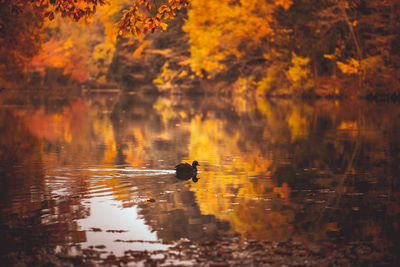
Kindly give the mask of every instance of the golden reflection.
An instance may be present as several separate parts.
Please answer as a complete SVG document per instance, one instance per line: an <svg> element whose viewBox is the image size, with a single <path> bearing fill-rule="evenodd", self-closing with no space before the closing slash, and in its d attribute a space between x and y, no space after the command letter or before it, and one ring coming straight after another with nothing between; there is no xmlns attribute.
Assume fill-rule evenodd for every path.
<svg viewBox="0 0 400 267"><path fill-rule="evenodd" d="M11 249L14 245L22 247L29 245L29 249L40 244L49 245L66 242L84 242L86 238L85 233L77 229L75 219L87 217L88 211L82 204L82 200L77 198L66 199L56 195L47 183L46 173L47 163L47 156L45 152L46 142L42 137L35 136L35 134L43 134L44 131L33 133L32 125L38 125L37 116L32 115L33 120L29 120L21 114L33 114L23 112L18 115L11 111L0 108L0 120L8 127L0 127L0 177L0 198L3 244L9 244ZM74 181L68 181L63 189L71 196L78 194ZM56 126L63 116L47 116ZM62 139L65 133L58 131ZM55 138L54 132L47 137ZM29 229L28 234L24 233Z"/></svg>
<svg viewBox="0 0 400 267"><path fill-rule="evenodd" d="M98 113L98 106L104 104L98 101L94 102L84 101L81 99L76 101L71 102L68 106L64 106L61 110L55 113L49 112L43 107L33 111L29 110L20 111L18 114L26 119L28 129L36 136L59 147L61 151L60 156L64 158L67 162L78 162L85 158L89 160L97 157L92 157L93 153L97 151L96 147L102 144L105 148L102 153L101 162L107 164L113 163L116 153L116 145L113 130L110 119ZM52 156L53 154L45 154L45 156ZM46 162L52 161L49 157ZM53 163L58 164L59 159Z"/></svg>
<svg viewBox="0 0 400 267"><path fill-rule="evenodd" d="M78 185L86 190L111 195L125 207L141 203L146 218L154 229L164 229L164 225L156 225L155 221L169 226L170 215L177 213L184 221L202 223L201 216L210 217L229 224L229 232L240 234L244 237L279 241L289 239L309 240L326 238L328 232L336 232L340 230L337 223L327 220L317 220L322 213L317 207L308 214L301 216L305 199L312 198L305 193L296 199L292 195L299 191L296 185L316 185L336 192L325 199L324 206L337 206L337 195L349 194L355 191L351 183L345 184L345 174L357 175L357 158L362 153L370 153L371 148L362 147L363 142L381 140L381 121L378 115L358 118L357 111L348 107L343 111L335 103L310 105L281 100L278 104L260 98L253 102L247 101L239 95L231 104L217 99L196 99L196 106L189 99L180 97L160 98L143 103L143 99L137 98L128 99L128 104L114 104L111 111L104 96L89 100L78 99L52 111L44 108L18 111L18 118L24 122L31 135L38 139L33 155L46 163L46 169L65 165L96 166L95 170L83 168L76 172L77 180L67 182L72 191ZM121 165L137 170L144 168L171 170L178 162L198 160L200 164L197 183L178 181L172 173L163 175L161 180L127 174L121 179L123 172L114 166ZM386 153L375 153L373 159L384 161ZM310 225L314 227L312 235L298 225ZM166 230L158 230L172 239L175 234ZM327 133L322 139L314 139L314 134ZM322 175L317 178L312 169L318 170ZM373 131L362 131L362 129L376 129ZM334 175L336 169L340 169L339 174ZM21 204L15 209L24 209ZM236 103L247 103L238 107ZM187 203L194 203L196 209ZM375 172L386 170L377 168ZM15 146L25 147L23 143Z"/></svg>
<svg viewBox="0 0 400 267"><path fill-rule="evenodd" d="M233 231L239 233L248 238L266 238L270 240L283 240L293 235L291 223L295 213L290 207L282 212L274 206L290 204L290 187L285 183L280 187L274 186L271 180L270 173L272 159L263 155L261 150L255 149L245 152L238 146L241 138L239 133L231 135L226 134L225 128L227 122L215 119L209 119L203 120L201 116L195 116L191 122L191 137L189 147L189 158L203 159L209 165L199 174L202 180L190 188L195 194L202 213L216 216L219 220L229 221ZM238 155L234 159L223 155ZM284 200L276 202L277 195ZM254 182L254 177L257 177L258 184Z"/></svg>
<svg viewBox="0 0 400 267"><path fill-rule="evenodd" d="M127 164L136 168L140 168L145 165L145 164L148 159L148 152L146 149L148 142L146 134L143 130L143 125L132 125L126 129L125 133L129 134L133 138L127 138L124 144L125 148L123 149L123 153L125 156L125 160Z"/></svg>
<svg viewBox="0 0 400 267"><path fill-rule="evenodd" d="M313 112L314 111L312 107L308 106L303 106L300 110L300 107L295 105L289 117L288 121L289 129L290 127L292 141L296 141L294 140L307 136L310 128L310 124Z"/></svg>

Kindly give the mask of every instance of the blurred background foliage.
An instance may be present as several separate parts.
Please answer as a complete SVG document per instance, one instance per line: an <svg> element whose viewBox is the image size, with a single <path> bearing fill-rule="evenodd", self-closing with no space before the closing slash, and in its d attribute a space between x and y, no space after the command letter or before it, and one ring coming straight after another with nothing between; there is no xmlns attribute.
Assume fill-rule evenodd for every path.
<svg viewBox="0 0 400 267"><path fill-rule="evenodd" d="M398 1L324 0L276 0L272 1L230 0L221 0L209 2L191 0L188 6L175 3L183 1L154 2L158 8L164 7L171 15L162 20L168 23L152 31L149 25L148 34L125 35L130 30L121 31L122 24L132 6L131 1L119 0L109 4L86 7L86 13L71 13L72 21L55 12L52 16L47 10L53 5L44 1L18 1L13 4L8 1L1 1L0 39L3 45L0 49L3 88L13 86L9 81L18 80L24 84L50 88L54 85L71 85L89 88L108 88L116 86L115 81L127 91L174 93L197 93L251 96L273 95L277 96L302 95L335 96L398 95L399 75L400 12ZM31 6L35 2L40 2L38 9ZM145 4L147 1L137 1L136 5ZM90 1L83 1L87 5L95 5ZM174 4L174 10L165 8Z"/></svg>

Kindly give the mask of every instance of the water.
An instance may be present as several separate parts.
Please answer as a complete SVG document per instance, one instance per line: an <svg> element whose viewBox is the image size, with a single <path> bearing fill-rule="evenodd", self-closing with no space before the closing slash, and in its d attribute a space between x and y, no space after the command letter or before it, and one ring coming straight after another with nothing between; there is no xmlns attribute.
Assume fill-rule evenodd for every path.
<svg viewBox="0 0 400 267"><path fill-rule="evenodd" d="M239 98L231 100L219 98L154 97L113 93L89 95L40 97L36 94L10 94L3 94L0 109L0 214L1 255L7 257L23 253L28 254L42 248L66 255L80 255L87 249L94 249L102 255L122 255L127 251L166 251L179 240L198 242L234 236L244 240L297 241L310 247L337 246L355 243L367 244L376 250L394 255L398 252L400 204L399 178L400 140L400 108L396 103L344 102L321 100L311 103L279 99L250 101ZM182 181L175 178L174 166L180 162L190 162L194 160L200 161L198 181Z"/></svg>

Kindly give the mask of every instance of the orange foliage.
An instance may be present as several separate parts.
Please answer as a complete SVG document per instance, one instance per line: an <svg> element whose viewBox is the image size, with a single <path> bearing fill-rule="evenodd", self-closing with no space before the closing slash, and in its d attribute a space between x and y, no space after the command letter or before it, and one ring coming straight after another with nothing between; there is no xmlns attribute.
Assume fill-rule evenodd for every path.
<svg viewBox="0 0 400 267"><path fill-rule="evenodd" d="M164 23L165 20L176 17L175 10L179 10L183 7L188 6L190 0L170 0L166 3L154 1L153 7L149 1L145 0L137 0L132 3L130 8L124 12L124 14L118 25L121 34L132 34L136 35L143 32L146 33L149 31L159 30L164 31L168 25ZM107 2L103 0L27 0L29 1L19 0L11 2L12 8L18 9L22 9L27 5L42 11L42 16L54 21L55 15L59 14L63 17L69 17L75 21L86 20L92 17L96 12L98 6L103 6L107 4Z"/></svg>
<svg viewBox="0 0 400 267"><path fill-rule="evenodd" d="M32 5L47 11L43 15L50 20L54 20L55 14L59 14L63 17L69 17L73 20L78 21L82 18L86 19L92 16L96 11L96 7L99 6L105 5L106 2L103 0L31 0L27 2L33 3ZM21 2L20 0L15 2Z"/></svg>
<svg viewBox="0 0 400 267"><path fill-rule="evenodd" d="M76 81L81 82L85 80L89 77L89 73L87 71L87 66L84 60L84 54L75 47L73 45L71 39L64 43L53 39L52 39L43 45L43 49L40 54L34 57L31 64L34 69L43 73L44 75L44 71L45 66L63 69L63 73L66 75L70 75L70 79Z"/></svg>

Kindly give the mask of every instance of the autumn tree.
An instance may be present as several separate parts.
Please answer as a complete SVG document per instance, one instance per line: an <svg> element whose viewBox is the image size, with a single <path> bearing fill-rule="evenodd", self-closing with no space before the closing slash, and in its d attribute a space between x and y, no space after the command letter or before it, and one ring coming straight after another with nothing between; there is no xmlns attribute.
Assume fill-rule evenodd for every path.
<svg viewBox="0 0 400 267"><path fill-rule="evenodd" d="M400 7L398 1L344 0L274 0L264 1L242 0L221 0L211 1L189 0L143 0L127 1L121 6L121 1L89 0L0 0L0 39L4 45L0 48L2 69L10 68L10 63L21 64L36 54L40 47L42 36L42 21L52 21L57 17L66 17L78 22L91 20L100 7L109 5L113 10L114 21L106 26L108 36L137 36L140 41L145 34L166 29L170 19L174 19L181 8L189 7L183 28L189 38L190 46L190 58L183 60L178 65L190 66L190 70L185 69L185 73L197 73L197 78L210 79L219 79L233 83L238 81L235 91L244 92L250 87L260 95L278 92L285 94L298 93L302 94L311 92L314 86L320 86L319 78L352 79L360 84L383 87L389 82L391 88L398 88L398 79L400 52L399 47L400 41ZM109 63L115 44L109 40L97 49L98 59ZM325 93L332 94L337 92L328 88ZM102 64L102 74L109 64Z"/></svg>
<svg viewBox="0 0 400 267"><path fill-rule="evenodd" d="M366 90L361 86L369 85L374 88L378 87L398 88L399 52L399 4L395 1L324 0L274 1L228 1L222 0L211 2L192 0L184 30L189 34L191 45L191 67L200 76L214 77L223 73L230 74L222 77L240 81L239 87L247 88L255 85L257 92L264 94L279 93L277 94L309 93L315 89L322 94L358 93ZM330 79L348 81L359 88L356 90L339 90L329 82L324 82ZM239 89L240 92L245 92L249 89Z"/></svg>
<svg viewBox="0 0 400 267"><path fill-rule="evenodd" d="M1 1L0 5L0 70L5 77L19 68L29 60L39 51L42 38L42 29L43 20L39 11L35 9L31 6L21 5L12 1Z"/></svg>
<svg viewBox="0 0 400 267"><path fill-rule="evenodd" d="M333 76L337 78L350 78L359 85L369 85L377 89L378 84L391 84L387 87L394 88L398 69L399 48L399 4L395 1L324 0L324 1L303 0L296 1L288 12L279 15L279 23L292 30L294 39L289 49L304 57L308 57L316 78L323 76Z"/></svg>
<svg viewBox="0 0 400 267"><path fill-rule="evenodd" d="M152 1L144 0L135 0L128 9L124 11L124 15L118 25L120 32L124 34L128 33L137 34L144 32L158 30L165 30L167 25L163 23L167 19L174 18L176 14L175 11L179 10L183 7L188 6L190 0L156 0ZM57 14L63 17L68 17L76 21L86 20L93 16L96 12L97 8L106 5L114 4L105 0L16 0L12 1L8 0L1 0L1 3L7 6L13 12L15 11L20 13L28 6L42 12L42 16L50 20L54 19Z"/></svg>
<svg viewBox="0 0 400 267"><path fill-rule="evenodd" d="M43 23L46 19L52 21L57 17L69 18L76 22L83 21L89 21L97 11L99 7L107 5L115 5L119 7L119 3L109 2L101 0L0 0L0 40L2 44L0 51L0 64L3 72L13 69L19 69L39 51L43 40ZM115 31L122 35L138 35L143 33L166 30L167 25L164 21L175 17L176 11L189 4L188 0L170 0L166 1L160 0L151 1L143 0L137 0L130 4L124 12L117 25L113 26Z"/></svg>
<svg viewBox="0 0 400 267"><path fill-rule="evenodd" d="M193 70L200 74L202 69L208 72L220 71L227 68L227 58L232 57L239 59L246 58L246 60L263 59L263 54L268 52L271 48L270 43L274 42L281 29L276 28L276 20L274 14L277 9L282 8L286 10L292 5L292 0L258 1L243 0L237 1L208 1L192 0L191 7L188 13L189 18L184 29L190 36L192 60L192 66Z"/></svg>

